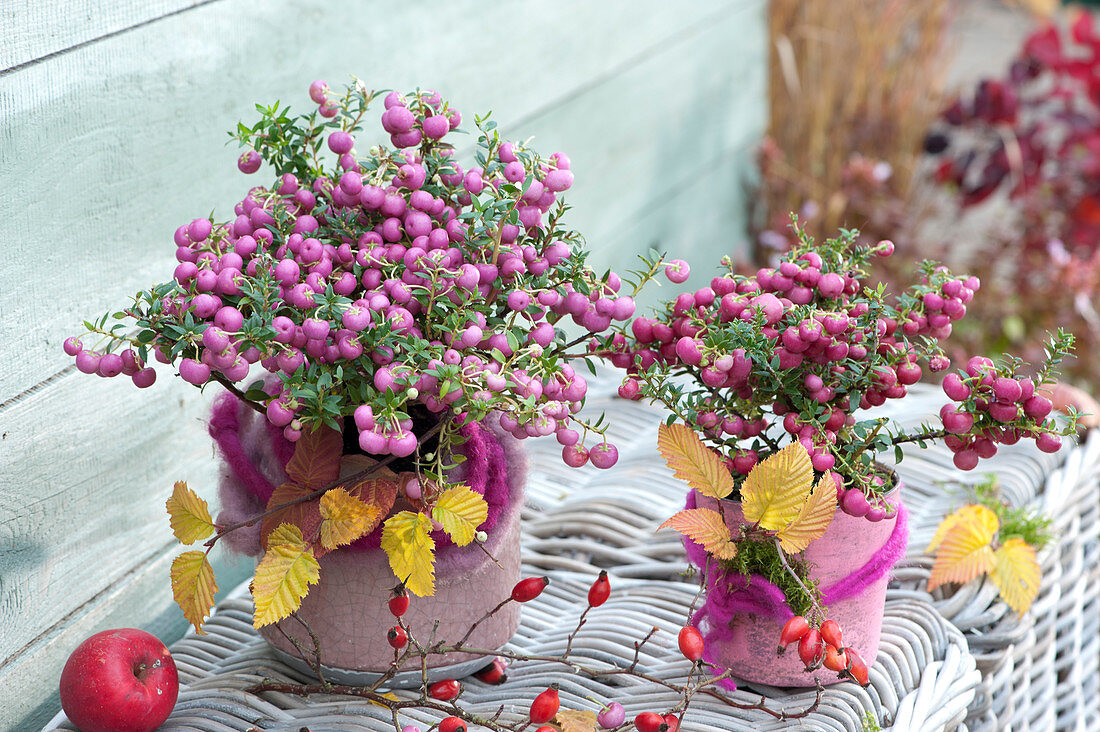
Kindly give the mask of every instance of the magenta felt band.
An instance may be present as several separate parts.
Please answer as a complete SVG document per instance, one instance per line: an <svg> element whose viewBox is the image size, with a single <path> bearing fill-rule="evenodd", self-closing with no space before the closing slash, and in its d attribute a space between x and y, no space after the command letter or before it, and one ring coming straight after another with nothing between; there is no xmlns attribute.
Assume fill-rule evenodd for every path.
<svg viewBox="0 0 1100 732"><path fill-rule="evenodd" d="M208 427L225 463L220 482L220 494L224 510L218 521L225 523L236 522L262 512L278 483L286 480L285 467L293 452L293 444L287 441L279 429L269 429L268 422L229 393L216 399ZM497 434L485 425L474 423L461 427L460 433L467 441L457 449L467 458L452 473L453 482L464 484L485 497L489 515L480 528L490 534L505 510L518 509L526 474L523 452L514 439ZM229 542L234 549L250 554L259 553L259 530L257 526L239 530L234 534L254 529L254 537L242 535L237 542ZM352 550L368 550L380 547L381 526L373 532L346 547ZM441 530L431 534L438 550L452 545L450 538Z"/></svg>
<svg viewBox="0 0 1100 732"><path fill-rule="evenodd" d="M700 568L706 566L707 590L705 604L693 615L692 622L695 626L705 619L709 630L704 637L709 641L724 641L732 637L730 622L739 614L753 614L772 618L781 623L793 616L780 589L762 577L754 575L751 580L737 573L723 570L718 561L708 556L703 548L686 537L683 541L689 561ZM888 539L863 566L821 590L823 603L828 606L861 594L869 587L883 578L904 555L908 537L907 514L903 506L899 505L894 527ZM695 495L693 491L687 496L686 509L696 508Z"/></svg>

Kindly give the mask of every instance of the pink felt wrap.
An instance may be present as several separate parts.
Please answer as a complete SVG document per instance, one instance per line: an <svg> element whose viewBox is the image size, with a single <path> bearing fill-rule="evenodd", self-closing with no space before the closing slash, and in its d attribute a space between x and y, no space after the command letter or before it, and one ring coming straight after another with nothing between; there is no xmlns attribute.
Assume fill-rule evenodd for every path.
<svg viewBox="0 0 1100 732"><path fill-rule="evenodd" d="M794 614L786 603L783 592L775 585L757 574L747 578L737 573L723 570L718 561L708 555L700 545L685 537L683 543L690 562L700 568L706 567L707 589L705 602L692 618L692 624L708 628L704 635L705 644L704 660L721 665L719 660L711 655L708 649L733 638L732 623L737 615L754 615L772 618L782 624ZM899 505L894 527L886 541L863 565L821 589L823 604L830 606L862 594L871 586L884 578L904 555L908 537L907 514L903 506ZM693 490L688 494L686 509L696 508L696 498Z"/></svg>
<svg viewBox="0 0 1100 732"><path fill-rule="evenodd" d="M224 394L215 401L210 420L209 430L224 461L219 482L219 495L223 506L217 522L224 524L236 523L262 513L276 486L287 480L285 468L293 453L293 444L286 440L279 429L230 394ZM517 440L483 424L472 423L459 430L466 442L457 449L467 459L448 474L452 482L462 482L485 497L489 509L487 518L480 528L491 536L485 547L491 554L493 546L493 528L521 507L526 471L526 456ZM484 552L459 552L444 531L432 533L437 550L437 567L466 563L459 556L481 560L485 558ZM259 524L237 530L226 536L231 549L254 556L261 555ZM380 525L376 530L345 548L352 551L378 549L382 530ZM463 567L449 567L461 571Z"/></svg>

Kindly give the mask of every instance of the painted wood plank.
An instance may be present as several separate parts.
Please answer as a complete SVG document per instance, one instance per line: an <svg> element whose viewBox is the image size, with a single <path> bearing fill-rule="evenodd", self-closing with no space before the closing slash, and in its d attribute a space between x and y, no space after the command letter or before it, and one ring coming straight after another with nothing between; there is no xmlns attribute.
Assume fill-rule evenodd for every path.
<svg viewBox="0 0 1100 732"><path fill-rule="evenodd" d="M0 320L0 342L11 357L0 371L0 405L71 364L59 347L80 319L118 305L139 288L169 277L172 265L171 233L178 225L214 209L224 215L252 182L235 172L236 149L224 145L226 130L248 113L253 101L288 100L303 109L305 85L317 76L336 82L354 70L376 84L406 88L429 83L445 91L466 114L491 108L503 126L551 111L578 92L625 70L740 10L762 7L762 0L703 0L691 4L566 1L555 5L500 2L491 5L500 22L486 22L485 5L468 0L441 5L405 4L387 9L387 23L377 23L360 5L303 3L277 0L258 8L244 0L224 0L74 51L0 79L0 147L5 151L4 185L0 187L0 239L9 243L11 261L36 265L0 268L0 312L20 312L23 318ZM622 124L621 114L604 106L611 119L587 118L568 153L620 155L623 150L595 132ZM435 28L431 43L418 43L416 54L406 53L407 39L392 28ZM670 74L663 74L666 85L637 103L658 109L682 82ZM56 292L64 307L57 307L54 297L28 298L26 292ZM489 65L480 49L497 49L498 61ZM631 187L620 192L627 199L645 188Z"/></svg>
<svg viewBox="0 0 1100 732"><path fill-rule="evenodd" d="M0 46L0 72L35 62L62 52L75 46L118 33L156 20L169 14L217 0L114 0L106 3L93 0L6 0L0 11L0 27L5 28L4 41Z"/></svg>
<svg viewBox="0 0 1100 732"><path fill-rule="evenodd" d="M172 609L167 573L159 572L157 590L133 579L161 562L173 539L164 506L174 480L185 479L200 495L214 502L216 466L204 422L208 400L178 380L168 378L151 388L159 398L151 399L126 384L73 373L0 414L3 450L0 465L0 628L0 724L14 721L7 710L33 702L51 687L68 653L86 634L86 615L114 617L127 626L142 626L167 613L174 636L182 630L178 611ZM251 565L222 557L222 549L214 549L222 586L231 587L247 575ZM39 683L29 686L4 682L14 668L25 674L37 669Z"/></svg>
<svg viewBox="0 0 1100 732"><path fill-rule="evenodd" d="M547 149L578 150L570 155L577 182L570 191L569 226L585 234L594 266L624 269L639 264L635 256L647 254L651 246L687 260L694 270L687 286L707 284L722 255L747 255L745 188L754 169L752 154L766 127L766 34L741 34L746 27L765 27L763 3L718 18L707 29L670 43L618 76L590 87L521 127ZM506 127L505 133L523 134L518 127Z"/></svg>
<svg viewBox="0 0 1100 732"><path fill-rule="evenodd" d="M217 203L223 212L247 184L232 173L235 151L222 147L222 133L254 99L304 98L302 70L312 65L299 49L280 54L224 47L240 38L241 3L224 2L183 14L0 79L0 150L14 151L25 171L16 186L0 185L0 205L19 221L0 222L0 240L14 243L16 262L45 261L46 267L0 268L0 312L19 312L20 318L0 321L0 434L7 433L0 456L0 582L42 583L41 571L65 578L50 531L69 531L94 490L129 483L131 493L100 493L98 505L130 505L149 525L102 523L120 532L112 547L141 538L155 548L157 523L166 531L162 493L153 500L143 485L168 470L154 447L170 444L177 460L193 475L209 469L209 444L196 422L182 436L155 425L158 417L185 425L202 411L192 389L162 383L154 399L125 385L66 374L15 402L2 403L68 365L58 348L72 323L171 270L171 229ZM574 193L574 222L605 257L634 247L643 252L655 233L667 244L724 247L725 233L737 227L736 171L747 156L744 129L756 123L742 105L762 105L763 94L753 86L755 47L763 36L762 2L715 2L671 12L657 2L617 24L608 4L563 3L560 18L538 6L508 3L508 32L521 31L523 48L508 47L509 65L486 71L464 57L463 17L448 15L433 51L397 73L397 87L429 78L468 113L496 104L496 118L520 136L537 135L540 150L565 149L583 174ZM85 566L102 573L84 583L104 594L69 597L50 584L14 597L11 608L61 603L52 616L5 616L7 586L0 593L0 626L22 633L14 658L0 649L0 729L40 714L68 648L99 627L89 620L127 609L137 614L106 625L137 625L168 611L167 579L138 583L143 564L164 564L163 556L132 555L130 564L98 566L83 555ZM392 25L357 43L355 62L344 48L325 49L312 77L336 78L348 69L393 56ZM9 449L34 450L26 436L32 429L42 434L41 454L71 469L31 469ZM88 463L68 443L90 450L103 430L123 430L100 463ZM320 6L271 3L301 25L325 21ZM39 166L42 149L60 149L67 165ZM27 294L54 291L64 282L66 312L56 313L55 299ZM11 489L17 478L46 500L27 501ZM69 424L74 404L89 405L87 423ZM723 33L747 51L738 57L717 41ZM164 47L168 38L189 48L199 62ZM698 57L718 53L710 79ZM716 105L736 110L726 121L708 111ZM135 263L126 273L109 270L118 260ZM487 30L488 47L509 33ZM621 109L641 109L625 126ZM264 17L256 21L271 34L275 20ZM266 68L258 82L246 63ZM593 130L613 129L613 143ZM225 175L208 172L216 157ZM7 555L8 538L22 556ZM245 104L236 88L249 88Z"/></svg>

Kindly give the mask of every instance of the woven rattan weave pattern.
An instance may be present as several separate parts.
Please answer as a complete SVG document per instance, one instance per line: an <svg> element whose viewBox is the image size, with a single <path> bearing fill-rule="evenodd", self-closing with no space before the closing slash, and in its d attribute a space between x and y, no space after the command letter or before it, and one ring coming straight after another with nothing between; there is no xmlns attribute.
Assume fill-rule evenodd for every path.
<svg viewBox="0 0 1100 732"><path fill-rule="evenodd" d="M995 459L1008 497L1016 503L1041 502L1057 519L1058 543L1043 554L1044 584L1032 612L1021 621L979 583L933 597L923 591L929 565L919 554L952 501L933 481L958 477L945 452L911 450L901 465L913 530L909 557L889 591L880 653L866 690L848 682L827 688L820 708L804 720L779 722L761 712L736 710L710 698L695 697L683 729L704 732L786 729L861 730L868 712L885 728L904 730L981 729L1011 725L1013 729L1095 729L1097 716L1097 510L1096 471L1100 439L1081 447L1050 456L1027 450L1005 451ZM590 408L609 411L612 441L620 448L620 462L612 471L574 470L562 466L554 441L530 441L532 464L524 521L524 571L550 575L553 584L527 608L511 648L530 654L560 653L584 605L588 585L599 568L612 572L612 599L593 612L574 643L574 653L588 664L627 665L634 656L634 642L656 625L660 630L641 652L640 666L653 676L683 682L690 667L676 649L675 637L698 587L690 578L677 536L669 531L653 533L658 524L683 505L684 487L670 476L655 448L655 428L662 415L656 408L613 398L613 380L595 379ZM162 729L216 731L257 729L293 732L307 726L312 732L395 729L386 710L357 699L317 696L306 699L272 693L256 696L242 690L262 678L298 679L297 674L277 661L251 626L251 602L243 587L220 604L205 636L189 635L171 647L185 685L173 715ZM608 699L622 701L629 714L668 707L675 698L656 684L620 677L616 687L575 675L548 661L513 664L506 684L495 688L469 679L461 703L487 715L504 705L503 720L523 718L529 700L557 680L565 707L592 709ZM813 691L752 687L735 692L734 698L750 704L765 695L773 709L803 709L812 701ZM938 409L939 392L921 389L899 417L913 420ZM408 720L425 728L439 717L411 713ZM61 716L49 729L73 730Z"/></svg>

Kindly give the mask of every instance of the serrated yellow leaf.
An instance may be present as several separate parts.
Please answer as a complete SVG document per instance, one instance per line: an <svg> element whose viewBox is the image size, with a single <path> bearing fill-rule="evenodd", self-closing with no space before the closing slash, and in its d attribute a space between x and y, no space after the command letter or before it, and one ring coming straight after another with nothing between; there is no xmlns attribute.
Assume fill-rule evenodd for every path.
<svg viewBox="0 0 1100 732"><path fill-rule="evenodd" d="M174 598L181 609L185 618L193 625L197 633L205 634L201 627L210 614L218 587L215 581L214 573L205 552L198 550L185 552L174 559L170 570L171 584Z"/></svg>
<svg viewBox="0 0 1100 732"><path fill-rule="evenodd" d="M419 596L429 596L434 594L434 541L429 534L432 529L432 520L423 514L409 511L402 511L386 520L383 525L381 548L386 552L391 568L398 579L402 580L409 591Z"/></svg>
<svg viewBox="0 0 1100 732"><path fill-rule="evenodd" d="M836 484L832 474L827 472L819 481L801 507L797 516L792 522L778 532L781 547L784 551L793 553L803 551L810 543L823 535L831 523L837 509Z"/></svg>
<svg viewBox="0 0 1100 732"><path fill-rule="evenodd" d="M711 509L703 508L682 510L665 521L659 528L671 528L687 536L700 545L710 554L719 559L732 559L736 556L737 550L728 527L720 513Z"/></svg>
<svg viewBox="0 0 1100 732"><path fill-rule="evenodd" d="M745 519L751 523L758 523L762 528L773 531L780 531L795 519L813 486L813 470L809 454L801 443L794 442L755 465L741 486L742 507Z"/></svg>
<svg viewBox="0 0 1100 732"><path fill-rule="evenodd" d="M379 507L369 505L358 499L342 488L335 488L325 493L321 498L319 507L321 519L319 530L319 540L325 548L331 550L341 545L349 544L359 538L376 525L380 512Z"/></svg>
<svg viewBox="0 0 1100 732"><path fill-rule="evenodd" d="M488 507L484 498L466 485L455 485L445 490L438 498L432 509L432 519L440 524L456 545L465 546L473 540L477 529L486 519L488 514Z"/></svg>
<svg viewBox="0 0 1100 732"><path fill-rule="evenodd" d="M1016 537L1008 540L994 553L994 563L989 575L1000 591L1001 596L1010 607L1021 615L1027 611L1037 595L1040 587L1041 570L1035 549L1020 538Z"/></svg>
<svg viewBox="0 0 1100 732"><path fill-rule="evenodd" d="M999 523L995 514L987 507L978 505L964 508L974 509L965 512L962 518L954 521L939 543L928 586L929 591L945 583L965 583L991 570L994 563L993 551L990 544L996 534Z"/></svg>
<svg viewBox="0 0 1100 732"><path fill-rule="evenodd" d="M315 584L319 578L319 565L309 545L304 539L299 528L289 524L283 524L276 528L268 538L268 549L255 571L251 586L254 603L254 627L259 628L276 622L288 616L301 606L301 601L308 591L309 585Z"/></svg>
<svg viewBox="0 0 1100 732"><path fill-rule="evenodd" d="M961 507L946 517L941 522L925 553L931 553L939 546L945 536L960 522L977 522L983 526L992 534L996 532L999 526L999 522L994 512L987 507L979 504L974 504Z"/></svg>
<svg viewBox="0 0 1100 732"><path fill-rule="evenodd" d="M678 479L682 480L701 494L718 499L726 498L732 492L735 486L733 478L723 461L716 453L705 446L693 430L682 424L667 425L662 423L658 429L658 449Z"/></svg>
<svg viewBox="0 0 1100 732"><path fill-rule="evenodd" d="M184 481L177 481L174 485L172 496L166 501L166 508L170 518L170 522L173 533L180 542L187 546L214 534L216 528L210 514L207 503L190 489Z"/></svg>
<svg viewBox="0 0 1100 732"><path fill-rule="evenodd" d="M596 712L589 710L580 711L567 709L559 709L554 720L561 727L561 732L595 732L598 728L597 716Z"/></svg>

